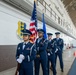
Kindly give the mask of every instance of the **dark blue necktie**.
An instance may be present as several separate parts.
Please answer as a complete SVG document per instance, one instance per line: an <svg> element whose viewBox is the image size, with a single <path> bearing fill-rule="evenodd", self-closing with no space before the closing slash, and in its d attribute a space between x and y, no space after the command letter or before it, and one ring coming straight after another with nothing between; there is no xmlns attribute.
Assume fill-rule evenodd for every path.
<svg viewBox="0 0 76 75"><path fill-rule="evenodd" d="M24 49L27 44L25 42L23 45L23 51Z"/></svg>

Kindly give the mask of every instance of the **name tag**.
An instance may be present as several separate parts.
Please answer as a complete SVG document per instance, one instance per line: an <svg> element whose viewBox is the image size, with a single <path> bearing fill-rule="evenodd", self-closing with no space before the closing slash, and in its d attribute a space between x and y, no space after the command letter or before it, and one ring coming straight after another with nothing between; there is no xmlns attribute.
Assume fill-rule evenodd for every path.
<svg viewBox="0 0 76 75"><path fill-rule="evenodd" d="M26 48L26 50L32 50L30 48Z"/></svg>

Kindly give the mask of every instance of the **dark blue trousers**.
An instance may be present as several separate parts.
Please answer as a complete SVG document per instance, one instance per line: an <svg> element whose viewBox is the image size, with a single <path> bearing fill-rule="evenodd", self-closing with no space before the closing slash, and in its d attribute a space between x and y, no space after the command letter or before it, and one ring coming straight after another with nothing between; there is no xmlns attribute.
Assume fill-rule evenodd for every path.
<svg viewBox="0 0 76 75"><path fill-rule="evenodd" d="M55 55L55 63L56 65L57 57L58 56L60 63L60 67L62 71L64 67L63 62L62 52L60 51L58 51Z"/></svg>
<svg viewBox="0 0 76 75"><path fill-rule="evenodd" d="M56 71L55 60L55 54L50 54L52 55L48 56L48 75L49 75L49 73L50 63L51 61L53 71L53 75L56 75Z"/></svg>
<svg viewBox="0 0 76 75"><path fill-rule="evenodd" d="M43 57L36 58L35 61L35 75L39 75L40 65L40 63L42 68L43 74L44 75L48 75L48 71L47 64L47 59L44 55Z"/></svg>
<svg viewBox="0 0 76 75"><path fill-rule="evenodd" d="M31 63L29 62L25 63L27 64L23 63L21 64L19 72L19 75L34 75L34 66L32 61Z"/></svg>

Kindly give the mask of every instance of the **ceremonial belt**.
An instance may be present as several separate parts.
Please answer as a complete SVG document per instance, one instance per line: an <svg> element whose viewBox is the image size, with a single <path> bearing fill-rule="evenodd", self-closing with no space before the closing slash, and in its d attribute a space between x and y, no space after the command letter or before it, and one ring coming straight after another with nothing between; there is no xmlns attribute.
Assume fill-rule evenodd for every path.
<svg viewBox="0 0 76 75"><path fill-rule="evenodd" d="M40 50L36 52L38 53L37 54L36 57L40 57L40 53L44 52L44 50Z"/></svg>

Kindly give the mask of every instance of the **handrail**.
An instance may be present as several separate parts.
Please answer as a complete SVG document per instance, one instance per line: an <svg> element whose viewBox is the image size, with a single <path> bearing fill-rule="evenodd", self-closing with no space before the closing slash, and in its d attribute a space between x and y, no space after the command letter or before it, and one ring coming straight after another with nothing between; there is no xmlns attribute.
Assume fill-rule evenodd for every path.
<svg viewBox="0 0 76 75"><path fill-rule="evenodd" d="M58 14L52 9L48 3L46 3L44 0L42 2L40 0L37 0L37 4L39 2L40 4L43 5L44 8L45 8L45 12L46 12L46 9L50 13L50 16L51 18L54 17L54 20L57 21L58 24L66 28L67 32L69 29L72 29L68 27L69 26L69 24L68 25L67 24L63 24L65 22L58 16ZM46 6L48 6L49 7L49 9ZM72 31L70 33L74 33ZM43 3L45 3L43 4ZM49 9L51 9L49 10ZM45 4L45 5L44 5ZM66 25L67 25L67 26ZM65 26L66 26L66 27Z"/></svg>
<svg viewBox="0 0 76 75"><path fill-rule="evenodd" d="M61 20L60 18L50 6L43 0L43 2L42 2L39 0L36 1L38 2L44 6L45 10L46 13L46 9L50 14L50 18L51 17L53 16L55 19L56 21L57 19L57 23L62 25L62 21L61 23L62 18ZM46 4L50 9L50 10L46 8ZM45 5L43 3L44 1ZM54 15L54 14L55 14L56 15Z"/></svg>
<svg viewBox="0 0 76 75"><path fill-rule="evenodd" d="M45 15L48 11L49 14L47 15L52 19L59 25L63 28L68 32L70 32L68 33L75 35L72 33L75 33L76 35L75 30L75 28L73 31L73 27L69 27L71 24L66 21L65 20L65 19L60 17L54 10L50 5L50 2L49 4L44 0L36 0L37 6L39 5L43 6L43 9L40 7L42 11L44 8L45 11ZM33 0L26 0L26 2L29 1L33 3ZM71 30L72 30L72 31L71 32Z"/></svg>

